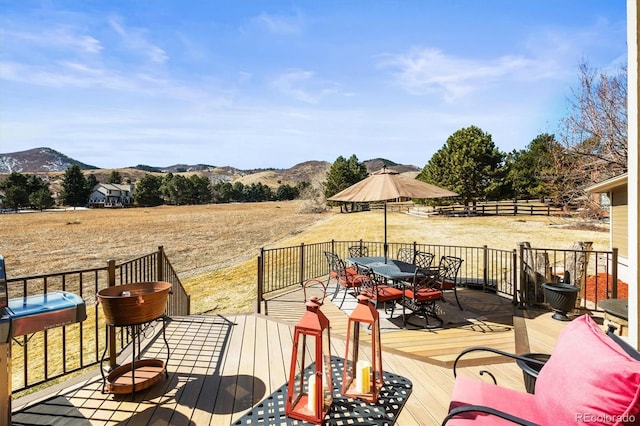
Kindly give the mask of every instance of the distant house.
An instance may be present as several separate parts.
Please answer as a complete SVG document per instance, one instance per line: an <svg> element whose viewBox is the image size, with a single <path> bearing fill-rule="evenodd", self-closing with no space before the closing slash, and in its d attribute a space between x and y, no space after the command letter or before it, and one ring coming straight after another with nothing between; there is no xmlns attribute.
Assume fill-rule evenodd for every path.
<svg viewBox="0 0 640 426"><path fill-rule="evenodd" d="M607 200L610 207L610 247L618 249L618 278L629 283L629 246L628 233L629 229L628 218L628 173L623 174L593 185L585 189L587 193L601 194L607 198L601 205L607 205Z"/></svg>
<svg viewBox="0 0 640 426"><path fill-rule="evenodd" d="M126 207L133 203L132 185L126 184L106 184L100 183L95 185L89 197L89 207L98 208L103 208Z"/></svg>

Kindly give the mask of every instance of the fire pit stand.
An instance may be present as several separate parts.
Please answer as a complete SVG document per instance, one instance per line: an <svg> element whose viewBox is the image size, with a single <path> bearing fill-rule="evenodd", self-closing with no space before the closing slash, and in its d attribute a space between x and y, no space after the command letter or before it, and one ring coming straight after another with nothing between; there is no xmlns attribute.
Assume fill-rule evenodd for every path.
<svg viewBox="0 0 640 426"><path fill-rule="evenodd" d="M103 378L103 393L124 394L131 394L134 400L136 392L141 391L150 387L159 381L163 376L168 377L166 366L169 360L169 347L165 332L166 330L166 316L163 315L155 320L162 320L162 336L165 344L167 355L166 362L159 359L141 359L140 349L141 347L141 337L144 333L143 325L121 326L131 338L132 348L131 362L118 366L105 375L104 362L110 358L106 356L107 350L106 346L102 357L100 370ZM106 325L107 335L109 335L110 328L116 326Z"/></svg>
<svg viewBox="0 0 640 426"><path fill-rule="evenodd" d="M163 375L168 378L167 366L169 359L170 351L165 332L167 318L165 314L168 296L171 288L171 283L160 281L125 284L106 288L98 292L98 301L102 305L106 320L107 341L110 333L117 327L123 328L131 339L132 347L132 362L116 367L105 376L103 364L107 357L108 345L105 349L102 357L100 370L103 378L103 393L126 394L132 394L132 400L135 396L135 392L146 389L159 381ZM167 355L166 362L159 359L141 359L140 349L141 345L141 337L144 333L145 326L156 320L162 320L162 336L165 344Z"/></svg>

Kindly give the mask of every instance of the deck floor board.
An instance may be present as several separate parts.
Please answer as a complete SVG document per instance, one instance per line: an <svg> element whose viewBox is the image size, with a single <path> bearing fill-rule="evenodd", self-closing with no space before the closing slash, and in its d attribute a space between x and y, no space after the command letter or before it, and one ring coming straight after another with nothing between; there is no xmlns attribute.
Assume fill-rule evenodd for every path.
<svg viewBox="0 0 640 426"><path fill-rule="evenodd" d="M102 378L96 371L13 402L13 421L15 425L50 424L57 416L64 415L65 425L225 425L233 424L287 383L292 352L294 327L304 310L301 292L290 292L268 301L261 309L265 314L251 314L177 317L168 322L166 332L171 352L167 367L168 378L137 394L132 401L131 395L102 394ZM476 313L479 319L432 330L398 328L392 323L383 321L385 328L382 334L384 370L406 378L412 383L411 394L397 418L396 425L438 425L446 414L454 382L451 366L460 351L470 346L483 345L515 353L515 349L549 353L565 323L552 320L550 312L533 310L523 311L492 294L475 291L459 291L463 305L470 309L462 313L450 311L457 315ZM480 368L489 368L501 384L519 390L524 390L521 370L512 362L493 355L470 354L460 366L459 374L476 376ZM327 299L322 309L331 322L331 350L333 356L344 357L348 315ZM142 356L163 358L165 354L162 339L150 341ZM477 307L487 307L488 311L479 311ZM121 358L120 363L130 362Z"/></svg>

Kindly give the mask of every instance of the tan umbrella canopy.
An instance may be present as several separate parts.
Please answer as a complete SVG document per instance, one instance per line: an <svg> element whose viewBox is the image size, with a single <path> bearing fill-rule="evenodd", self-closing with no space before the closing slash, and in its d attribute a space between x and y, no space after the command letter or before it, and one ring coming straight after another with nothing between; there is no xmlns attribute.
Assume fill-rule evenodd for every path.
<svg viewBox="0 0 640 426"><path fill-rule="evenodd" d="M368 177L327 199L330 201L347 202L361 202L384 201L384 255L386 262L388 249L387 240L387 216L386 201L404 198L414 198L419 199L436 198L457 196L458 194L443 188L423 182L384 167L380 170L373 173Z"/></svg>

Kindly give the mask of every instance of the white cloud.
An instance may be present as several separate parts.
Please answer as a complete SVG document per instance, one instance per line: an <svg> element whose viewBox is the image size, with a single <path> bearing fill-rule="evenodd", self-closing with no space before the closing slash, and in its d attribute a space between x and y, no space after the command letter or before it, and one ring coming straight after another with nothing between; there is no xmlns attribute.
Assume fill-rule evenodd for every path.
<svg viewBox="0 0 640 426"><path fill-rule="evenodd" d="M313 72L300 70L295 70L283 74L274 79L272 83L273 86L286 95L303 102L310 103L317 103L318 97L313 95L302 87L305 83L309 82L314 75Z"/></svg>
<svg viewBox="0 0 640 426"><path fill-rule="evenodd" d="M120 17L112 17L108 21L113 30L120 36L125 44L129 49L143 53L146 56L153 62L163 64L169 59L168 54L161 48L149 41L145 30L138 28L129 28L125 26Z"/></svg>
<svg viewBox="0 0 640 426"><path fill-rule="evenodd" d="M66 26L60 26L51 28L45 28L40 31L16 31L9 29L2 30L3 47L6 48L12 44L21 46L24 50L30 47L68 49L74 51L94 54L102 51L103 47L101 42L95 38L87 34L83 34L81 30Z"/></svg>
<svg viewBox="0 0 640 426"><path fill-rule="evenodd" d="M253 18L253 22L264 28L271 33L281 35L297 35L302 33L303 23L300 15L290 16L269 14L264 12Z"/></svg>
<svg viewBox="0 0 640 426"><path fill-rule="evenodd" d="M272 80L271 85L286 96L305 103L312 104L316 104L322 99L330 95L335 94L340 92L340 85L334 82L318 79L313 71L297 70L292 70L284 73Z"/></svg>
<svg viewBox="0 0 640 426"><path fill-rule="evenodd" d="M394 70L395 82L411 94L418 95L438 94L449 102L459 99L471 93L485 90L497 83L503 84L504 80L524 80L540 78L540 63L532 59L517 55L500 57L484 61L465 58L449 55L438 49L432 48L412 48L408 52L392 55L385 55L379 65L382 68L389 68Z"/></svg>

